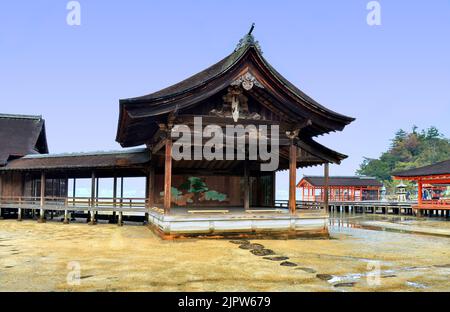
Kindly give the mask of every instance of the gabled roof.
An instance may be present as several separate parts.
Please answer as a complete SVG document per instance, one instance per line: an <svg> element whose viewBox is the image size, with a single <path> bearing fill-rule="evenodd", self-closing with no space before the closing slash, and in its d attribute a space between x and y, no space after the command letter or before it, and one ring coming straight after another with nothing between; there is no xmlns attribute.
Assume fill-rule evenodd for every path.
<svg viewBox="0 0 450 312"><path fill-rule="evenodd" d="M116 140L124 147L145 144L147 139L156 128L151 128L151 125L157 118L193 106L226 88L244 71L249 70L256 76L265 87L266 95L271 98L274 103L289 116L294 123L301 123L309 118L313 124L302 130L310 136L315 136L334 131L340 131L355 119L338 113L337 113L321 105L292 84L274 69L264 58L257 43L251 34L248 34L231 54L217 63L193 76L183 81L159 91L143 96L120 100L120 112L117 136Z"/></svg>
<svg viewBox="0 0 450 312"><path fill-rule="evenodd" d="M401 178L422 176L446 175L450 175L450 159L445 161L440 162L430 165L418 168L403 171L399 172L395 172L391 175Z"/></svg>
<svg viewBox="0 0 450 312"><path fill-rule="evenodd" d="M137 148L135 149L119 151L101 152L76 153L64 154L51 154L41 155L37 154L31 155L27 155L21 158L11 161L5 166L0 169L0 171L17 170L63 169L84 169L93 168L97 169L102 168L119 168L136 166L148 163L151 157L150 152L144 148Z"/></svg>
<svg viewBox="0 0 450 312"><path fill-rule="evenodd" d="M0 166L6 165L8 159L21 157L28 154L48 153L47 141L45 131L45 120L40 116L16 115L0 114Z"/></svg>
<svg viewBox="0 0 450 312"><path fill-rule="evenodd" d="M329 186L350 187L381 187L384 185L374 177L356 176L329 176ZM298 183L297 187L301 187L305 182L313 186L319 187L323 187L325 185L324 176L304 176L302 180Z"/></svg>

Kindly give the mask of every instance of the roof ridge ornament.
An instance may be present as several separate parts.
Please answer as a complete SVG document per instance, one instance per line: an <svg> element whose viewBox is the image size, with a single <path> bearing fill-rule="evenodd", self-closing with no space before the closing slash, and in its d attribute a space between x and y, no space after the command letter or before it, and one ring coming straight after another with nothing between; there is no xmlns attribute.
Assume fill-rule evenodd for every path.
<svg viewBox="0 0 450 312"><path fill-rule="evenodd" d="M243 88L247 91L251 90L254 86L264 89L264 86L254 77L250 71L247 71L247 72L239 77L230 84L233 86L237 86L242 85Z"/></svg>
<svg viewBox="0 0 450 312"><path fill-rule="evenodd" d="M252 23L251 27L248 33L242 38L241 38L234 51L235 52L239 50L248 46L254 46L261 54L262 52L261 47L258 41L256 40L255 39L252 33L255 27L255 23Z"/></svg>

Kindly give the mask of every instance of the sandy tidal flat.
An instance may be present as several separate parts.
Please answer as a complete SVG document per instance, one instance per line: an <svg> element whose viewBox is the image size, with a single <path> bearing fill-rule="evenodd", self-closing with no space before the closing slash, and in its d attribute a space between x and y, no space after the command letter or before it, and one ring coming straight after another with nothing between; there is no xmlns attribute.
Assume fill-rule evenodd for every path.
<svg viewBox="0 0 450 312"><path fill-rule="evenodd" d="M450 237L368 230L336 225L331 228L332 238L328 240L260 240L256 241L202 240L195 239L172 241L162 241L143 225L127 225L123 227L107 224L89 226L84 223L75 223L68 225L56 222L41 224L31 221L0 220L0 291L450 291ZM446 221L435 221L441 223L448 228Z"/></svg>

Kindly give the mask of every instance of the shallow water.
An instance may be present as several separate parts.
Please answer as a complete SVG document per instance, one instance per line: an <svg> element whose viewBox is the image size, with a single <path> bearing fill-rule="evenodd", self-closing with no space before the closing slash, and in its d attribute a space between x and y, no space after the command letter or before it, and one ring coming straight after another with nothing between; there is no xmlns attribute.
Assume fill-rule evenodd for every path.
<svg viewBox="0 0 450 312"><path fill-rule="evenodd" d="M249 242L221 240L196 240L162 241L144 226L135 224L122 227L106 224L91 226L81 223L66 225L56 222L41 224L31 221L18 222L11 220L0 220L0 291L12 290L59 291L450 291L450 236L445 236L450 229L449 222L440 220L421 220L409 217L383 216L359 216L344 215L330 218L330 240L253 240ZM263 248L273 251L274 255L266 256L261 253L251 251ZM422 234L410 234L420 230Z"/></svg>

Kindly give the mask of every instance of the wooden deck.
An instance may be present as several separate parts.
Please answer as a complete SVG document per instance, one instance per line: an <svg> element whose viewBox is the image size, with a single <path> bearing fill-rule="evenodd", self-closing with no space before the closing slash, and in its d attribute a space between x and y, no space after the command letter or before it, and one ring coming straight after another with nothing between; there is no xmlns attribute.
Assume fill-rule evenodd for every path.
<svg viewBox="0 0 450 312"><path fill-rule="evenodd" d="M164 239L191 237L248 237L269 238L318 237L328 237L328 213L319 205L309 203L305 205L297 201L297 213L290 213L287 204L282 203L276 207L252 207L248 210L241 207L225 207L192 208L172 207L169 214L164 213L163 207L150 207L147 200L143 198L53 198L46 197L41 202L41 198L10 197L12 198L0 198L0 208L4 214L15 215L19 221L26 216L33 216L42 222L49 216L64 216L64 222L68 224L71 218L87 218L93 225L100 218L106 215L111 222L111 215L115 216L113 221L122 226L125 216L132 216L138 214L143 221L149 225L152 230Z"/></svg>

